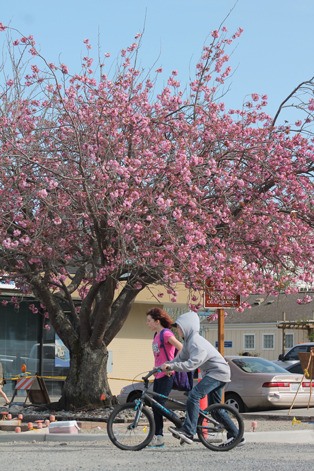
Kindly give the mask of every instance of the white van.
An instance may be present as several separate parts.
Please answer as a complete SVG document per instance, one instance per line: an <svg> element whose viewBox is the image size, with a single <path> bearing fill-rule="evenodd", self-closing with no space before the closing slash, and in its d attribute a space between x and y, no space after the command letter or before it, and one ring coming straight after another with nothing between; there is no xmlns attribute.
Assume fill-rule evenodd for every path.
<svg viewBox="0 0 314 471"><path fill-rule="evenodd" d="M67 376L68 372L68 361L66 361L66 356L65 352L62 352L63 359L56 355L56 348L55 343L47 343L42 345L42 376ZM29 358L25 362L27 367L27 371L34 374L37 373L41 373L39 370L40 344L38 343L33 345L30 351ZM59 361L64 362L62 367ZM57 350L57 354L60 352Z"/></svg>

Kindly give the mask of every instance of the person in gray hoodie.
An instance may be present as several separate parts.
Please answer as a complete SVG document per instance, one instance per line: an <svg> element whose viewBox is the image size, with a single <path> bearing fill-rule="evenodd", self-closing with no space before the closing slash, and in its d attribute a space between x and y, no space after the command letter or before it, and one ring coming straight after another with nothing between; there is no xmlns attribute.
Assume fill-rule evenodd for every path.
<svg viewBox="0 0 314 471"><path fill-rule="evenodd" d="M178 328L178 334L184 340L183 347L179 354L171 361L164 363L161 367L162 370L189 371L200 370L202 379L193 388L189 393L187 401L186 412L186 416L182 428L177 428L173 426L168 428L174 436L189 444L193 442L193 437L196 432L199 410L200 399L207 394L211 403L220 403L223 389L227 382L230 382L230 367L224 358L210 342L200 335L200 322L197 313L190 311L178 317L174 326ZM238 430L226 414L225 421L231 440L237 435ZM241 444L244 444L244 438Z"/></svg>

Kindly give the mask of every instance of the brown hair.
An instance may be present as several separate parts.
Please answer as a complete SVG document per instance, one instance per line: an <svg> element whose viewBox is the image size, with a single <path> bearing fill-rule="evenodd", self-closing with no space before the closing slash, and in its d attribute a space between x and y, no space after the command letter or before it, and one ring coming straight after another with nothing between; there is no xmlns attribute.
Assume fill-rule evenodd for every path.
<svg viewBox="0 0 314 471"><path fill-rule="evenodd" d="M172 319L167 312L160 308L156 307L149 310L146 314L147 316L150 315L155 321L159 320L161 325L165 328L171 328L173 321Z"/></svg>

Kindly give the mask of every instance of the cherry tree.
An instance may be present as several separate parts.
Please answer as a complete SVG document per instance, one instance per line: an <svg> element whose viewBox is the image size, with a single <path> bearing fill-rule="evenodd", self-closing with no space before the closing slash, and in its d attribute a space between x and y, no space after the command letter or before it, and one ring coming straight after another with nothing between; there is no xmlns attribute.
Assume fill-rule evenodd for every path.
<svg viewBox="0 0 314 471"><path fill-rule="evenodd" d="M91 44L85 40L86 53L79 73L72 73L66 65L50 63L40 52L33 38L0 24L0 29L7 38L6 49L7 59L2 65L0 116L0 238L1 242L0 275L14 279L22 293L33 293L40 301L56 332L70 350L71 364L60 402L61 407L72 408L98 404L101 393L105 393L109 405L111 397L107 376L108 345L121 329L139 292L149 285L164 286L174 302L178 284L183 283L189 291L202 293L205 279L210 279L214 289L226 295L238 294L291 292L299 281L313 283L313 146L312 123L314 107L313 78L300 84L280 106L274 118L266 114L267 97L253 94L241 109L227 109L219 95L231 72L227 50L241 34L241 28L230 37L224 27L212 32L210 44L204 46L200 60L196 65L195 75L188 87L180 85L177 71L172 72L164 88L156 86L163 70L146 72L136 67L141 38L138 34L133 44L121 52L114 74L107 73L107 53L103 62L93 61ZM298 119L280 124L281 116L286 109L297 111ZM194 297L193 310L198 307L202 295ZM81 300L79 308L75 302L78 293Z"/></svg>

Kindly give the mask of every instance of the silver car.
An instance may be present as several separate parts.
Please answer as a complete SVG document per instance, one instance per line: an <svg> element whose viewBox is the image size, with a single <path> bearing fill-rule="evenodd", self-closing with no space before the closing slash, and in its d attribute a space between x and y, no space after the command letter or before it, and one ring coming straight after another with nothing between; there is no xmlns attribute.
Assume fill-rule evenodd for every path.
<svg viewBox="0 0 314 471"><path fill-rule="evenodd" d="M282 368L271 361L259 357L237 356L228 356L225 357L229 364L231 371L231 382L226 385L225 390L225 402L242 412L252 410L260 410L285 408L289 408L295 398L294 407L308 407L310 399L311 384L310 380L304 379L302 374L293 374ZM140 396L143 387L143 383L133 383L122 388L117 398L120 404L133 401ZM185 403L187 398L186 393L179 391L172 390L170 396ZM314 394L312 394L310 405L314 407ZM177 407L177 406L167 402L168 407ZM193 381L197 382L197 378Z"/></svg>
<svg viewBox="0 0 314 471"><path fill-rule="evenodd" d="M291 373L271 361L258 357L230 356L226 358L230 366L231 372L231 382L226 385L225 392L225 402L235 407L241 412L252 410L281 409L290 408L294 400L294 407L305 407L314 405L314 396L313 394L310 401L311 381L303 378L303 374Z"/></svg>

